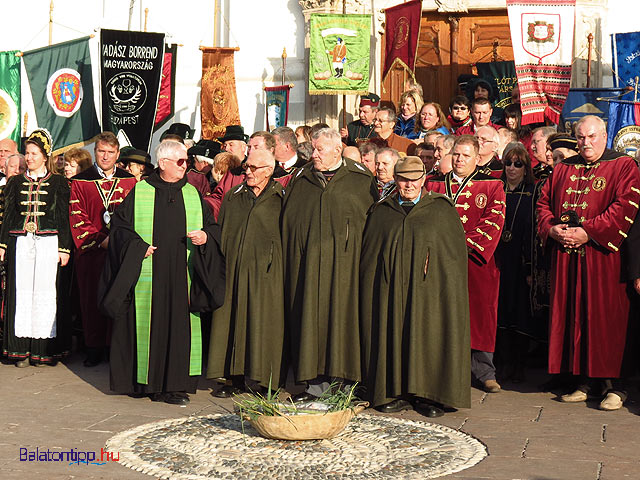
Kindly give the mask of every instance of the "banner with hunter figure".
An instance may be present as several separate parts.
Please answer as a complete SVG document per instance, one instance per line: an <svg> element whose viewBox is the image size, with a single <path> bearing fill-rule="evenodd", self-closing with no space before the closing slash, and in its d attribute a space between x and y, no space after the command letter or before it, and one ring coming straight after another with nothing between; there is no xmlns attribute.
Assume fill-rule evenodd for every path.
<svg viewBox="0 0 640 480"><path fill-rule="evenodd" d="M313 95L326 94L365 94L369 92L370 40L371 34L371 15L339 14L313 14L310 18L309 88L309 94Z"/></svg>

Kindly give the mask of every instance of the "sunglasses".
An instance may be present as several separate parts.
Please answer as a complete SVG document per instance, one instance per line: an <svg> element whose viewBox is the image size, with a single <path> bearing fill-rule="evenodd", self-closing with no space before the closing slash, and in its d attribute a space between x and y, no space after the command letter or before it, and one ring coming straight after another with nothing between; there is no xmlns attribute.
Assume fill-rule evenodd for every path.
<svg viewBox="0 0 640 480"><path fill-rule="evenodd" d="M255 173L255 171L263 168L267 168L269 166L261 166L253 165L249 165L245 163L245 164L242 165L242 167L245 171L248 170Z"/></svg>
<svg viewBox="0 0 640 480"><path fill-rule="evenodd" d="M177 160L175 160L168 158L164 158L164 160L168 160L176 163L177 166L181 166L187 162L188 160L188 158L181 158Z"/></svg>
<svg viewBox="0 0 640 480"><path fill-rule="evenodd" d="M520 161L518 160L514 162L513 162L510 160L506 160L504 163L505 166L508 167L512 165L516 168L521 168L525 165Z"/></svg>
<svg viewBox="0 0 640 480"><path fill-rule="evenodd" d="M453 105L452 110L468 110L468 107L464 106L454 106Z"/></svg>

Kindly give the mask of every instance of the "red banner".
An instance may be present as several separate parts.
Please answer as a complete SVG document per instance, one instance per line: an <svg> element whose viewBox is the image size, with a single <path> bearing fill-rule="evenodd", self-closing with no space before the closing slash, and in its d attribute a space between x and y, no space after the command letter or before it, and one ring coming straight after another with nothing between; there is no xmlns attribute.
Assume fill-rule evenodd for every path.
<svg viewBox="0 0 640 480"><path fill-rule="evenodd" d="M165 49L160 89L156 114L154 129L155 132L162 127L168 120L172 118L175 112L175 78L177 50L177 43L170 46L165 44Z"/></svg>
<svg viewBox="0 0 640 480"><path fill-rule="evenodd" d="M406 69L413 75L416 62L420 29L422 6L422 0L413 0L385 10L385 62L382 75L384 79L396 62Z"/></svg>

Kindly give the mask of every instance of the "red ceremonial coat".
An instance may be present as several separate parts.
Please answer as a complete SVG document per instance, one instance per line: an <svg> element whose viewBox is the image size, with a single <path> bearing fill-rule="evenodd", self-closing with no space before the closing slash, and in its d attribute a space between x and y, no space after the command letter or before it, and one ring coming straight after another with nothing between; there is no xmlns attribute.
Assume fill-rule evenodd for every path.
<svg viewBox="0 0 640 480"><path fill-rule="evenodd" d="M598 162L588 163L580 156L571 157L556 166L544 185L537 205L538 233L543 242L552 242L549 353L549 373L558 373L566 371L591 377L614 378L619 376L625 346L629 307L622 267L620 248L635 218L640 204L640 174L634 161L629 157L607 149ZM549 230L554 224L564 223L561 218L566 211L574 210L590 240L577 249L566 249L549 237Z"/></svg>
<svg viewBox="0 0 640 480"><path fill-rule="evenodd" d="M97 304L97 287L106 256L106 250L98 248L100 244L110 233L105 221L105 202L108 202L109 212L113 213L136 184L136 178L124 170L116 169L111 181L101 177L95 165L72 178L69 210L71 231L76 250L75 257L75 266L78 283L83 326L86 347L99 348L110 344L110 324L99 312Z"/></svg>
<svg viewBox="0 0 640 480"><path fill-rule="evenodd" d="M426 189L447 195L454 199L456 208L462 222L465 233L468 251L468 284L470 308L471 342L471 349L489 352L494 352L497 324L497 313L500 275L494 259L494 252L499 242L505 218L506 200L503 183L498 180L477 170L460 184L454 180L452 172L429 180L425 185ZM448 193L447 185L451 186Z"/></svg>

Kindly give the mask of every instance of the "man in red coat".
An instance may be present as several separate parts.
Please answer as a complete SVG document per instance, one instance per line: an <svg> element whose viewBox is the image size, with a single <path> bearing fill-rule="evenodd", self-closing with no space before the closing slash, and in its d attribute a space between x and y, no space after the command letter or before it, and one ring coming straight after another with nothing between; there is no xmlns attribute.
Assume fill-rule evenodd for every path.
<svg viewBox="0 0 640 480"><path fill-rule="evenodd" d="M119 154L119 143L115 135L109 131L98 135L95 147L96 164L72 178L70 200L70 224L76 249L75 256L75 266L78 282L80 305L87 356L84 362L84 366L91 367L101 362L106 348L110 343L110 328L107 318L100 314L97 303L97 293L98 281L105 262L109 237L109 223L114 212L137 182L134 176L125 171L115 167Z"/></svg>
<svg viewBox="0 0 640 480"><path fill-rule="evenodd" d="M468 252L468 282L470 309L472 359L471 364L472 374L482 385L485 391L492 393L499 392L501 388L496 380L493 359L497 326L497 313L499 286L499 272L494 261L494 252L498 244L504 223L506 204L505 192L501 181L483 173L477 168L479 160L479 145L477 139L468 135L458 137L452 149L452 171L428 181L424 188L449 196L453 200L464 228Z"/></svg>
<svg viewBox="0 0 640 480"><path fill-rule="evenodd" d="M472 135L476 134L479 128L483 126L490 126L497 130L500 126L491 122L491 117L493 113L493 108L490 101L486 98L481 97L474 100L471 105L471 115L472 122L455 130L455 136L466 135Z"/></svg>
<svg viewBox="0 0 640 480"><path fill-rule="evenodd" d="M543 242L551 242L553 246L551 281L549 351L549 373L570 372L581 377L579 386L574 392L561 397L562 402L581 402L586 400L589 390L598 395L598 388L607 393L599 408L605 410L620 409L627 395L618 387L614 387L612 380L620 377L627 332L629 302L626 291L627 285L622 275L621 247L637 214L640 203L640 174L633 158L606 148L607 140L606 126L599 117L585 116L575 124L579 155L566 159L556 166L542 189L537 208L539 235Z"/></svg>

